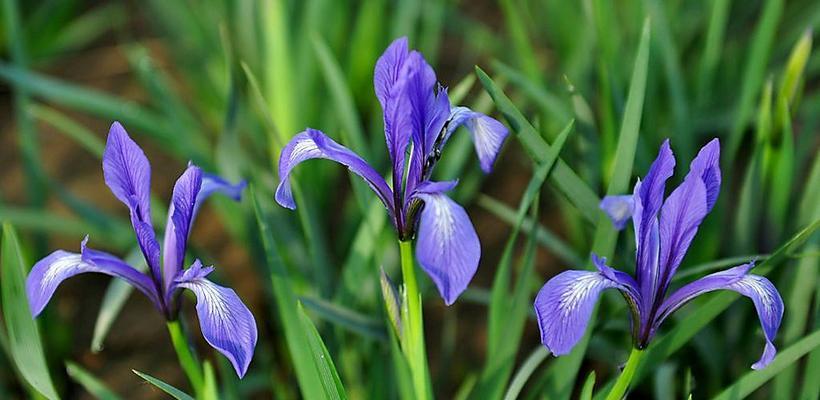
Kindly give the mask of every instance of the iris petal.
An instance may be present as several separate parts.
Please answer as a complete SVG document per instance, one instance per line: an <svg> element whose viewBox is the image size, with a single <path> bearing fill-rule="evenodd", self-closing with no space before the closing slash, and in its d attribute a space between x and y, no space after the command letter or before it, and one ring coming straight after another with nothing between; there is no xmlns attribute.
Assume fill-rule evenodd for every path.
<svg viewBox="0 0 820 400"><path fill-rule="evenodd" d="M57 250L36 263L27 277L26 286L27 295L33 316L39 315L45 307L58 287L64 280L82 273L93 272L105 274L123 279L144 293L159 307L158 295L151 279L146 275L138 271L113 255L95 250L86 248L84 240L81 253L74 253L62 250Z"/></svg>
<svg viewBox="0 0 820 400"><path fill-rule="evenodd" d="M683 183L668 197L662 208L659 222L660 244L659 269L661 273L658 297L662 295L674 275L696 234L699 226L707 213L707 199L706 188L703 181L698 176L687 176Z"/></svg>
<svg viewBox="0 0 820 400"><path fill-rule="evenodd" d="M554 355L559 356L569 353L585 333L592 311L602 291L611 288L617 288L625 292L629 296L630 300L637 303L635 283L625 274L605 266L602 259L596 259L597 272L574 270L570 270L562 272L550 279L540 290L536 297L534 306L541 334L541 341Z"/></svg>
<svg viewBox="0 0 820 400"><path fill-rule="evenodd" d="M129 207L132 225L135 231L138 242L152 271L153 276L160 277L159 248L151 222L150 197L151 165L141 148L132 140L119 122L114 122L110 128L103 156L103 169L105 182L112 192L118 199Z"/></svg>
<svg viewBox="0 0 820 400"><path fill-rule="evenodd" d="M445 195L440 193L432 192L428 193L419 193L415 196L425 202L420 218L417 240L416 255L422 267L434 282L446 304L450 306L466 288L477 270L481 251L479 240L471 221L463 208Z"/></svg>
<svg viewBox="0 0 820 400"><path fill-rule="evenodd" d="M409 53L407 38L404 37L394 40L377 61L374 74L374 85L375 91L383 110L385 137L389 155L393 164L394 187L399 188L403 186L401 179L405 169L406 148L410 141L409 116L410 116L408 99L405 95L405 87L408 76L406 64Z"/></svg>
<svg viewBox="0 0 820 400"><path fill-rule="evenodd" d="M711 211L717 199L719 193L721 182L721 173L719 165L720 149L719 139L715 138L702 147L695 159L691 162L689 174L695 174L701 178L706 188L707 206L707 212Z"/></svg>
<svg viewBox="0 0 820 400"><path fill-rule="evenodd" d="M198 167L190 165L175 184L171 201L169 208L163 247L163 272L165 287L170 287L182 266L190 228L196 206L198 196L202 186L202 172Z"/></svg>
<svg viewBox="0 0 820 400"><path fill-rule="evenodd" d="M781 322L784 310L783 301L779 293L772 283L764 277L756 275L748 274L754 263L749 263L705 276L680 288L669 296L662 304L655 325L659 326L665 318L694 298L702 294L721 289L731 290L750 298L754 304L766 338L766 344L762 356L751 368L760 369L769 364L777 353L773 343Z"/></svg>
<svg viewBox="0 0 820 400"><path fill-rule="evenodd" d="M208 343L229 359L240 378L244 376L252 359L257 339L257 325L250 311L232 289L220 286L205 278L212 268L204 268L198 259L176 282L176 287L189 289L194 292L197 298L196 308L202 333Z"/></svg>
<svg viewBox="0 0 820 400"><path fill-rule="evenodd" d="M621 230L625 227L627 222L632 218L634 206L633 195L617 195L615 196L605 196L600 203L600 207L611 220L614 226L617 230Z"/></svg>
<svg viewBox="0 0 820 400"><path fill-rule="evenodd" d="M499 154L504 141L509 133L508 129L500 122L492 118L481 113L475 112L466 107L456 107L451 111L450 120L448 127L447 138L461 125L465 126L472 137L481 168L486 173L491 172L494 163Z"/></svg>
<svg viewBox="0 0 820 400"><path fill-rule="evenodd" d="M352 151L337 143L318 130L308 128L308 129L294 136L281 152L279 163L279 173L280 181L276 193L276 201L285 208L295 209L295 203L292 195L289 176L293 168L300 163L307 160L319 158L332 160L346 166L352 171L364 179L376 193L391 213L394 209L390 189L381 175L377 172L364 160Z"/></svg>

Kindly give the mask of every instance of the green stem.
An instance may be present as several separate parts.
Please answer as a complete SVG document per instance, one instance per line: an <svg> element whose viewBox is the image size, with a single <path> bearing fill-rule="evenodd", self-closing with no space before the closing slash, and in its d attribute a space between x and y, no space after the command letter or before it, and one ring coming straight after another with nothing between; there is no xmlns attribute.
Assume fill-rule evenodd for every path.
<svg viewBox="0 0 820 400"><path fill-rule="evenodd" d="M429 378L428 372L424 336L421 295L418 289L415 273L415 268L411 241L399 241L401 257L401 263L406 299L406 313L403 323L404 329L402 341L404 353L410 367L416 399L425 400L430 397Z"/></svg>
<svg viewBox="0 0 820 400"><path fill-rule="evenodd" d="M187 340L180 323L178 320L166 322L172 341L173 345L178 357L180 364L194 389L195 393L199 394L204 384L203 373L196 356L192 351Z"/></svg>
<svg viewBox="0 0 820 400"><path fill-rule="evenodd" d="M619 400L623 399L640 362L645 353L644 351L636 348L633 348L631 353L623 370L609 394L607 395L606 400Z"/></svg>

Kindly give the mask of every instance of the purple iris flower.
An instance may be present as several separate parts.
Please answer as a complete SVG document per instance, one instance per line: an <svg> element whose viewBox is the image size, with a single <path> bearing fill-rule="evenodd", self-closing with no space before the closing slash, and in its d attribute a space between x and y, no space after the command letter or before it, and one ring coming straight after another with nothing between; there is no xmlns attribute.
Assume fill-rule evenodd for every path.
<svg viewBox="0 0 820 400"><path fill-rule="evenodd" d="M597 271L568 270L559 274L546 283L538 293L534 305L541 333L542 343L556 355L568 354L583 335L595 303L603 289L614 288L622 292L631 310L634 345L641 349L648 345L660 325L668 316L698 295L721 289L731 290L749 298L753 301L765 335L766 343L763 355L751 368L761 369L771 362L776 353L773 341L780 325L784 309L782 298L772 283L767 278L747 273L755 266L752 262L705 276L678 289L667 296L670 283L701 223L716 202L721 182L719 163L720 144L715 138L702 148L690 165L690 170L682 183L664 200L665 182L673 173L675 160L667 139L663 144L645 179L637 182L632 195L608 196L601 201L601 207L608 215L618 229L622 229L631 217L635 229L636 253L636 278L608 267L604 258L592 255Z"/></svg>
<svg viewBox="0 0 820 400"><path fill-rule="evenodd" d="M116 256L86 247L88 239L83 240L79 254L58 249L35 264L27 279L26 290L33 316L40 314L61 282L80 273L93 272L102 273L123 279L146 295L160 312L170 321L178 318L181 289L190 289L198 298L196 308L202 333L208 343L227 357L240 377L244 376L252 358L257 339L257 327L252 314L233 290L216 284L206 278L214 267L204 267L198 259L187 269L182 269L189 233L195 216L203 201L216 191L239 201L245 182L233 185L219 177L205 173L191 163L176 182L168 214L162 255L151 220L149 196L151 167L144 153L118 122L114 122L110 129L103 157L103 171L106 184L118 199L129 207L132 225L139 245L149 268L147 273L141 272Z"/></svg>
<svg viewBox="0 0 820 400"><path fill-rule="evenodd" d="M286 208L295 209L288 176L294 167L305 160L319 158L332 160L344 165L367 182L387 208L401 241L411 240L417 236L416 255L422 267L435 283L446 304L451 305L466 288L476 271L480 256L480 244L474 228L464 209L444 194L456 186L456 181L435 182L430 178L444 146L457 127L464 125L472 135L482 170L489 172L509 131L497 120L464 107L452 107L446 89L437 83L435 72L418 51L409 51L407 38L399 38L390 45L376 63L374 78L375 91L384 112L384 126L387 148L392 164L392 188L379 173L357 154L337 143L318 130L308 128L294 137L282 150L279 162L280 183L276 193L276 201Z"/></svg>

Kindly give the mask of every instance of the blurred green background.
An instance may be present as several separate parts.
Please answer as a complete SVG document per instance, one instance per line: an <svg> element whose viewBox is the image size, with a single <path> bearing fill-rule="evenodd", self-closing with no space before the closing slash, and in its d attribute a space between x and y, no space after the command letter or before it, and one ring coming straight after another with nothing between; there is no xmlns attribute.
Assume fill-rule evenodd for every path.
<svg viewBox="0 0 820 400"><path fill-rule="evenodd" d="M162 1L0 0L0 219L17 227L28 266L56 248L76 249L86 233L96 247L139 261L126 213L104 185L99 161L110 122L120 120L152 160L155 220L162 226L172 185L188 160L230 179L247 179L253 188L238 205L222 198L211 200L192 231L193 253L216 266L216 280L234 288L254 312L260 329L259 344L247 378L238 382L229 365L200 340L198 350L216 363L222 398L310 398L286 332L292 321L282 317L287 298L283 288L293 292L320 333L350 398L395 398L401 390L379 288L379 265L398 280L398 252L390 222L364 185L332 162L309 162L297 176L301 193L297 213L282 209L273 202L278 152L291 136L308 126L320 129L372 162L382 173L389 169L380 109L372 88L373 65L387 44L401 35L424 54L456 101L503 120L513 131L491 176L481 174L467 134L454 136L437 171L441 178L461 178L454 197L467 208L483 245L481 265L468 291L452 307L445 307L426 276L423 280L427 350L435 393L441 398L565 398L578 396L593 370L596 392L614 377L630 350L628 313L615 292L604 295L588 346L562 360L546 356L530 309L535 292L549 277L566 268L586 266L592 247L612 253L612 265L631 271L635 246L628 234L617 236L599 223L596 199L615 187L623 194L648 167L664 137L670 137L678 160L678 179L699 147L713 137L721 138L724 181L718 206L705 222L681 269L682 283L716 269L779 253L763 268L783 294L787 309L777 342L779 349L795 349L796 358L766 379L748 374L763 345L762 335L751 303L725 297L693 303L664 325L657 350L636 381L635 398L703 398L718 395L765 398L817 398L820 357L815 342L800 341L820 328L817 221L820 216L820 54L811 47L820 18L820 1L503 0L459 1L366 0ZM64 398L92 398L90 380L101 382L123 398L165 398L130 371L135 368L183 389L187 387L160 316L142 296L133 296L105 276L87 275L66 282L38 322L54 385ZM534 186L532 207L521 199L543 154L519 139L530 133L551 144L572 118L576 124L560 156L585 184L578 195L551 179ZM22 398L31 393L12 368L5 340L0 355L0 398ZM474 69L477 64L510 99L515 111L490 96ZM652 28L644 71L636 55L645 19ZM615 150L630 131L638 136L634 159ZM637 110L626 108L630 92L643 95ZM263 243L259 224L267 227L274 246Z"/></svg>

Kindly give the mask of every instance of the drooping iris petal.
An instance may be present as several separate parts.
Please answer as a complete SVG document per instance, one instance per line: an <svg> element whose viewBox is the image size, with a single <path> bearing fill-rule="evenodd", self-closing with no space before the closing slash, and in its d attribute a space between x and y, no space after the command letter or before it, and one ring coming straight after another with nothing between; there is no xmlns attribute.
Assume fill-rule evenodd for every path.
<svg viewBox="0 0 820 400"><path fill-rule="evenodd" d="M382 176L357 154L337 143L318 130L309 128L293 137L281 152L279 163L279 173L280 181L276 193L276 201L285 208L295 209L295 203L292 195L289 176L293 168L298 164L306 160L319 158L332 160L346 166L353 172L363 178L376 193L391 213L394 209L390 189Z"/></svg>
<svg viewBox="0 0 820 400"><path fill-rule="evenodd" d="M634 206L633 195L616 195L614 196L605 196L600 203L600 207L611 220L614 226L618 230L622 230L626 225L626 224L632 217Z"/></svg>
<svg viewBox="0 0 820 400"><path fill-rule="evenodd" d="M151 221L150 196L151 166L141 148L132 140L119 122L114 122L110 128L103 156L103 169L105 182L112 192L118 199L129 207L132 225L137 235L138 242L155 277L160 277L159 250Z"/></svg>
<svg viewBox="0 0 820 400"><path fill-rule="evenodd" d="M703 181L706 188L707 206L707 213L711 211L717 199L719 193L721 182L721 173L719 165L720 149L719 139L715 138L702 147L695 159L691 162L689 174L694 174L700 176Z"/></svg>
<svg viewBox="0 0 820 400"><path fill-rule="evenodd" d="M61 250L57 250L36 263L27 277L26 290L32 314L35 317L41 313L61 282L80 273L95 272L121 278L147 295L155 304L159 304L156 290L151 279L115 256L99 251L86 248L83 240L81 253L74 253Z"/></svg>
<svg viewBox="0 0 820 400"><path fill-rule="evenodd" d="M242 192L247 185L247 182L243 181L233 184L219 176L203 172L202 175L202 185L196 201L198 208L207 198L213 194L218 193L222 194L236 201L241 199Z"/></svg>
<svg viewBox="0 0 820 400"><path fill-rule="evenodd" d="M171 286L183 264L187 242L192 221L203 182L201 170L194 165L190 165L175 183L167 220L163 248L163 276L166 289Z"/></svg>
<svg viewBox="0 0 820 400"><path fill-rule="evenodd" d="M442 193L430 192L428 193L417 193L416 197L424 201L424 207L421 213L418 229L416 255L422 267L436 285L446 304L450 306L466 288L477 270L481 250L478 237L466 211L459 205Z"/></svg>
<svg viewBox="0 0 820 400"><path fill-rule="evenodd" d="M542 287L536 297L534 306L541 334L541 341L554 355L558 356L568 354L584 334L594 307L602 291L609 288L616 288L635 294L635 288L626 286L629 281L617 282L600 271L596 272L589 271L567 270L553 277ZM619 273L618 277L625 277Z"/></svg>
<svg viewBox="0 0 820 400"><path fill-rule="evenodd" d="M660 247L659 268L661 272L659 296L664 292L681 262L697 232L699 226L707 214L706 189L704 182L697 176L688 176L680 186L673 191L664 204L661 212L659 225L660 241Z"/></svg>
<svg viewBox="0 0 820 400"><path fill-rule="evenodd" d="M481 113L475 112L466 107L456 107L451 110L446 136L444 140L446 141L453 132L461 125L465 126L470 133L473 140L481 168L486 173L491 172L494 163L509 132L507 128L498 121Z"/></svg>
<svg viewBox="0 0 820 400"><path fill-rule="evenodd" d="M753 267L753 263L749 263L705 276L680 288L669 296L660 307L659 316L656 322L657 327L669 315L697 296L709 292L722 289L731 290L750 298L754 304L766 338L766 344L762 356L751 368L760 370L770 363L776 354L776 350L773 343L781 322L784 310L783 300L774 285L767 279L761 276L748 274L749 270Z"/></svg>
<svg viewBox="0 0 820 400"><path fill-rule="evenodd" d="M256 323L250 311L233 290L216 284L204 278L213 268L203 268L201 263L198 259L176 282L177 288L186 288L194 292L197 298L196 308L202 333L208 343L228 358L240 378L244 376L252 359L257 339L257 328Z"/></svg>

